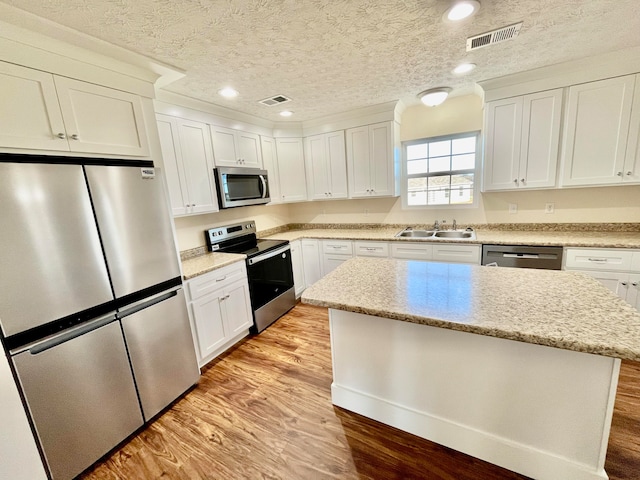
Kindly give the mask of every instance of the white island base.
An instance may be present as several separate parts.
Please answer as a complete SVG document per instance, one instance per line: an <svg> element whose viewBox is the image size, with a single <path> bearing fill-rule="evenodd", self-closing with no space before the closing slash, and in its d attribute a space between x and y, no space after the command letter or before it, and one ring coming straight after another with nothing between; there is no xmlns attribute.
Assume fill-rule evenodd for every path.
<svg viewBox="0 0 640 480"><path fill-rule="evenodd" d="M604 465L620 366L619 359L389 319L330 309L331 342L333 366L332 400L335 405L527 476L542 480L578 480L608 479Z"/></svg>

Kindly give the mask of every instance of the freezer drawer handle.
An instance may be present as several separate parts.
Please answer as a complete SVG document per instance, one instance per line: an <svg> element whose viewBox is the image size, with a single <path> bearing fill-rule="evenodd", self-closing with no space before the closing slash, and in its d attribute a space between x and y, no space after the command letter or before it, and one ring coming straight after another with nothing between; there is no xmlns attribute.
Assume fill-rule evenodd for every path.
<svg viewBox="0 0 640 480"><path fill-rule="evenodd" d="M177 295L177 289L169 292L165 294L162 294L152 298L149 300L141 302L140 303L131 305L128 309L118 312L118 317L122 319L133 314L166 300Z"/></svg>
<svg viewBox="0 0 640 480"><path fill-rule="evenodd" d="M98 329L116 320L116 316L112 314L112 315L97 319L70 331L61 334L55 337L35 344L28 348L30 354L35 355L45 351L90 332Z"/></svg>

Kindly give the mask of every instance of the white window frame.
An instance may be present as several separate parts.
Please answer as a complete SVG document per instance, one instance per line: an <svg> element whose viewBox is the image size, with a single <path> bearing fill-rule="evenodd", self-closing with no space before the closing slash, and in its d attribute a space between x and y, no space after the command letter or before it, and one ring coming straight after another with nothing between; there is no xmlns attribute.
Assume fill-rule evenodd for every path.
<svg viewBox="0 0 640 480"><path fill-rule="evenodd" d="M481 130L460 133L402 141L401 184L402 210L431 209L455 209L478 208L478 198L480 191L481 173L480 170L482 150L481 139ZM452 140L460 138L466 137L476 135L475 165L473 169L474 180L473 185L473 202L469 204L448 204L426 205L408 205L408 179L416 177L427 177L432 175L426 174L419 174L409 176L407 172L407 146L419 144L427 142L436 142L446 140ZM460 173L470 173L470 170L451 170L447 171L437 172L437 175L447 174L452 175ZM449 195L453 194L452 189Z"/></svg>

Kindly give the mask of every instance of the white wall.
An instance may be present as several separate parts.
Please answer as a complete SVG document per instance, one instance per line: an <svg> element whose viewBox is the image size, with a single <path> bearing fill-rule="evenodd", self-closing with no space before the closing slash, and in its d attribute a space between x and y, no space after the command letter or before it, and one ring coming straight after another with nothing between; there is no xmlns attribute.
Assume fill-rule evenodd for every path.
<svg viewBox="0 0 640 480"><path fill-rule="evenodd" d="M496 192L480 194L477 207L441 208L428 208L403 210L400 198L389 198L301 203L290 205L290 221L296 223L363 223L426 224L445 219L449 222L454 218L461 224L508 223L545 223L640 222L640 186L625 186L543 190L520 192ZM483 117L482 100L476 94L451 98L438 107L414 106L407 108L402 115L400 136L402 141L482 129ZM555 203L555 214L544 214L545 203ZM519 211L515 214L508 214L508 203L516 203Z"/></svg>

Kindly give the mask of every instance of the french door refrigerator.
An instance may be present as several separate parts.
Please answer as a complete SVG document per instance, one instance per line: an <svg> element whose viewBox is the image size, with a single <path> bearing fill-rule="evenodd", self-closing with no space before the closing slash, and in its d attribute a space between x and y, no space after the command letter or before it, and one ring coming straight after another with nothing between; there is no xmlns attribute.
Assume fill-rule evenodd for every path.
<svg viewBox="0 0 640 480"><path fill-rule="evenodd" d="M54 480L72 479L157 414L198 380L199 374L163 186L150 162L0 154L0 316L1 338L23 396L45 465Z"/></svg>

